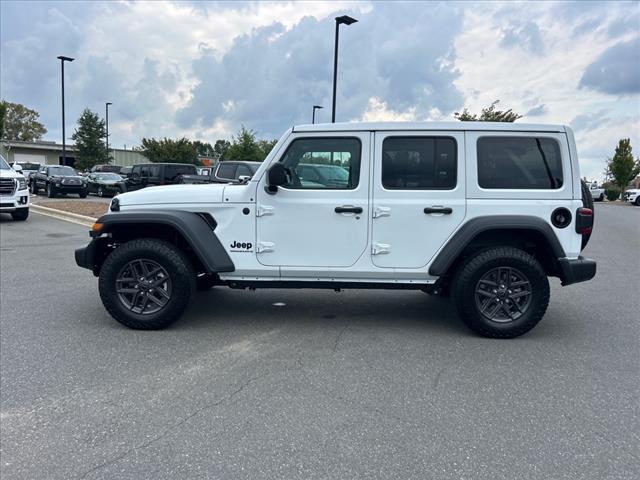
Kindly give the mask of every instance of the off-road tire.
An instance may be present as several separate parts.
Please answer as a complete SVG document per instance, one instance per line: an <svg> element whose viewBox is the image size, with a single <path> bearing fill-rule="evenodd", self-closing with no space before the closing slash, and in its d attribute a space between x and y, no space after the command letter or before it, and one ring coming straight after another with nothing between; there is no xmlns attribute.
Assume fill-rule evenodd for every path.
<svg viewBox="0 0 640 480"><path fill-rule="evenodd" d="M11 213L12 219L16 221L26 221L29 215L29 208L21 208Z"/></svg>
<svg viewBox="0 0 640 480"><path fill-rule="evenodd" d="M453 298L459 315L465 324L473 331L483 336L493 338L512 338L522 335L535 327L545 314L549 301L550 292L548 280L545 272L540 264L534 257L519 249L511 247L498 247L480 252L468 260L459 267L453 280L452 287ZM529 280L531 288L531 297L529 305L522 315L516 319L508 322L501 323L490 320L481 314L475 299L478 282L487 272L498 267L510 267L518 270Z"/></svg>
<svg viewBox="0 0 640 480"><path fill-rule="evenodd" d="M583 207L591 209L593 212L594 221L595 219L594 202L589 188L585 182L581 179L581 192ZM590 233L584 234L582 236L581 250L584 250L588 243L592 234Z"/></svg>
<svg viewBox="0 0 640 480"><path fill-rule="evenodd" d="M178 319L184 311L195 288L195 275L189 261L183 253L173 245L167 242L155 239L148 238L132 240L117 248L105 260L99 273L99 292L104 306L114 319L120 323L132 329L153 330L165 328ZM165 306L158 312L146 315L133 312L127 308L117 295L116 288L116 280L119 273L124 266L136 259L148 259L157 263L166 270L171 280L172 288L170 298Z"/></svg>
<svg viewBox="0 0 640 480"><path fill-rule="evenodd" d="M47 195L48 198L55 198L56 195L54 187L49 183L46 187Z"/></svg>

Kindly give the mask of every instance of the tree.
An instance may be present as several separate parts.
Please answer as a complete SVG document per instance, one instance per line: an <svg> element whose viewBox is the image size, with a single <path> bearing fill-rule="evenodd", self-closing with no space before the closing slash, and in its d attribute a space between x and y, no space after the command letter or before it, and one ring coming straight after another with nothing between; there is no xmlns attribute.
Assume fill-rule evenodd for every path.
<svg viewBox="0 0 640 480"><path fill-rule="evenodd" d="M268 140L262 139L257 142L260 153L263 161L268 155L276 144L278 140L276 139L272 140Z"/></svg>
<svg viewBox="0 0 640 480"><path fill-rule="evenodd" d="M495 108L500 101L496 100L488 107L483 108L480 115L470 113L466 107L464 108L462 112L455 112L454 117L461 121L475 121L498 122L513 122L523 116L516 113L510 109L502 111Z"/></svg>
<svg viewBox="0 0 640 480"><path fill-rule="evenodd" d="M159 140L152 138L143 138L141 151L150 161L155 163L162 162L198 164L198 152L196 147L193 142L184 137L176 140L165 138Z"/></svg>
<svg viewBox="0 0 640 480"><path fill-rule="evenodd" d="M14 140L31 142L40 140L47 131L43 124L38 121L39 113L20 104L3 101L0 101L0 138L7 140Z"/></svg>
<svg viewBox="0 0 640 480"><path fill-rule="evenodd" d="M197 155L202 157L213 158L215 157L215 153L214 149L209 142L202 142L197 140L192 143L196 149Z"/></svg>
<svg viewBox="0 0 640 480"><path fill-rule="evenodd" d="M262 161L264 158L256 140L256 136L255 132L242 126L239 132L233 137L233 141L226 154L224 160Z"/></svg>
<svg viewBox="0 0 640 480"><path fill-rule="evenodd" d="M625 139L620 139L615 151L613 158L608 159L607 166L607 173L612 177L613 183L619 187L623 196L627 186L640 172L640 159L634 160L629 137Z"/></svg>
<svg viewBox="0 0 640 480"><path fill-rule="evenodd" d="M214 157L213 155L214 160L219 161L225 160L226 155L231 145L231 143L227 140L220 139L215 142L214 148L213 146L214 152Z"/></svg>
<svg viewBox="0 0 640 480"><path fill-rule="evenodd" d="M77 122L77 127L72 135L72 139L75 143L76 155L76 160L75 167L80 170L89 169L93 166L110 162L110 158L105 143L106 134L105 121L99 117L96 113L86 108L82 113Z"/></svg>

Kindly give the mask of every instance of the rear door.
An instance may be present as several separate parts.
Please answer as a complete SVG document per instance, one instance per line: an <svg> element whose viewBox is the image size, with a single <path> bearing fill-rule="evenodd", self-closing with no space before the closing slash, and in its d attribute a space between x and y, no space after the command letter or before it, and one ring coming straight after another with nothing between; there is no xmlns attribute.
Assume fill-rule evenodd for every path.
<svg viewBox="0 0 640 480"><path fill-rule="evenodd" d="M372 261L377 267L417 269L426 266L435 254L463 221L466 213L465 186L465 153L464 132L395 132L376 132L375 139L373 194Z"/></svg>

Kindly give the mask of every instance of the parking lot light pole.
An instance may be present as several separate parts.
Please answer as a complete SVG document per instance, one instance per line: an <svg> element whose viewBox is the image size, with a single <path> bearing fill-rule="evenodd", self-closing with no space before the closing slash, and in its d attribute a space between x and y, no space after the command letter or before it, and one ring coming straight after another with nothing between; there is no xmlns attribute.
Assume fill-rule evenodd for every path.
<svg viewBox="0 0 640 480"><path fill-rule="evenodd" d="M334 18L336 22L335 33L334 58L333 85L332 112L332 123L335 123L336 103L336 95L337 73L338 54L339 34L339 28L340 24L350 25L358 21L355 19L346 15Z"/></svg>
<svg viewBox="0 0 640 480"><path fill-rule="evenodd" d="M63 56L56 57L61 61L61 79L62 101L62 158L63 165L66 165L66 147L65 124L65 100L64 77L64 62L67 61L71 62L74 61L74 58Z"/></svg>
<svg viewBox="0 0 640 480"><path fill-rule="evenodd" d="M112 102L107 102L105 103L106 115L106 136L105 140L107 153L107 163L109 163L109 106L112 105Z"/></svg>
<svg viewBox="0 0 640 480"><path fill-rule="evenodd" d="M312 118L312 124L316 123L315 122L315 114L317 109L322 109L323 107L318 105L314 105L313 107Z"/></svg>

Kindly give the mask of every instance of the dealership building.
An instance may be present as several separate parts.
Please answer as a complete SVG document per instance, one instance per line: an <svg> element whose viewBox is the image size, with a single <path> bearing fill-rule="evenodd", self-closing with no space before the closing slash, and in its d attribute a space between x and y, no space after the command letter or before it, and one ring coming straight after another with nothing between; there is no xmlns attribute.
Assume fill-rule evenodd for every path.
<svg viewBox="0 0 640 480"><path fill-rule="evenodd" d="M62 145L55 142L41 141L31 142L2 140L0 143L0 154L10 163L18 162L23 163L35 163L53 165L63 165ZM140 163L147 163L150 161L139 151L123 149L109 149L110 154L113 159L111 164L121 166L128 166ZM75 164L75 156L76 152L73 145L66 145L66 164L72 166Z"/></svg>

